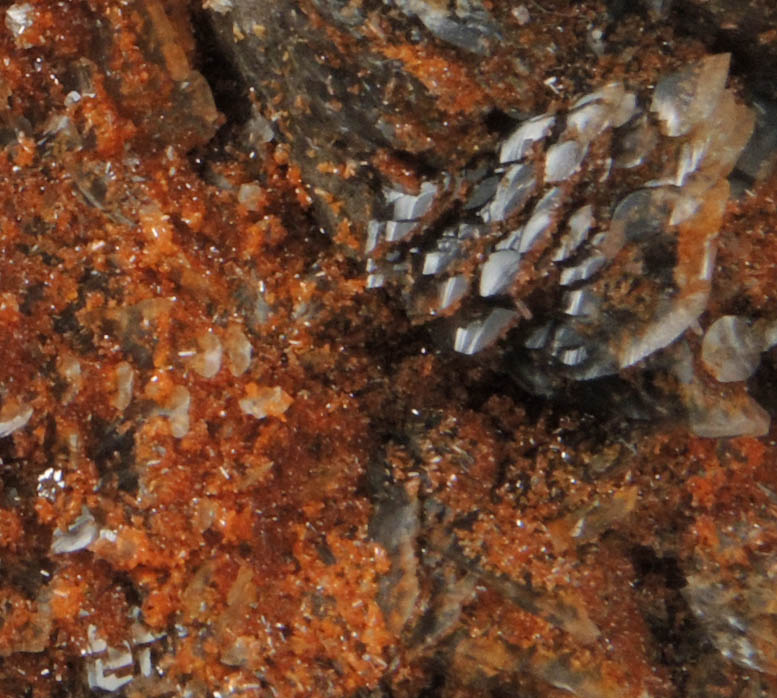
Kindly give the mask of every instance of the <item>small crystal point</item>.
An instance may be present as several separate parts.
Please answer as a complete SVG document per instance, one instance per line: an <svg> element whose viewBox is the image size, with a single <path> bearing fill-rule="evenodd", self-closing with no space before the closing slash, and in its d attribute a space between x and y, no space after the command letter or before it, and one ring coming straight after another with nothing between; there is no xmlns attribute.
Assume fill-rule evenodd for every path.
<svg viewBox="0 0 777 698"><path fill-rule="evenodd" d="M725 53L709 56L662 79L656 86L651 107L662 123L664 132L672 138L684 135L691 131L694 127L712 114L723 92L728 75L731 54Z"/></svg>

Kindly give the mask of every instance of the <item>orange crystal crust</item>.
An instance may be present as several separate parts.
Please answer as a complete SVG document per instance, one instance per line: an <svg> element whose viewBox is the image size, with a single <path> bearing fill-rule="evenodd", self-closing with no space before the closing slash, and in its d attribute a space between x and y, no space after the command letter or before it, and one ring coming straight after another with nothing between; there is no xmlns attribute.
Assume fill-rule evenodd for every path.
<svg viewBox="0 0 777 698"><path fill-rule="evenodd" d="M768 439L702 440L671 424L645 425L539 402L506 383L493 356L477 362L439 350L387 294L365 291L362 271L340 245L321 233L310 216L310 196L284 144L270 142L247 152L212 138L222 122L196 61L186 2L33 0L18 4L27 28L0 32L0 600L0 696L78 696L109 689L131 696L567 696L705 696L774 695L777 680L773 561L777 550L777 445ZM745 302L754 313L773 314L775 178L741 203L731 205L722 227L721 274L710 305L717 314ZM480 107L505 85L463 94L473 77L413 45L383 46L379 50L404 62L453 115ZM636 17L619 30L641 46L673 42L673 58L603 57L592 72L643 71L645 81L703 51L696 41L674 37L666 24L648 35ZM577 10L555 1L539 14L558 41L604 8L593 2ZM715 625L729 610L751 628L756 645L746 657L733 630ZM592 69L570 51L568 79ZM336 177L352 177L348 163L323 167ZM387 155L380 165L401 177L401 165ZM527 108L550 98L530 95Z"/></svg>

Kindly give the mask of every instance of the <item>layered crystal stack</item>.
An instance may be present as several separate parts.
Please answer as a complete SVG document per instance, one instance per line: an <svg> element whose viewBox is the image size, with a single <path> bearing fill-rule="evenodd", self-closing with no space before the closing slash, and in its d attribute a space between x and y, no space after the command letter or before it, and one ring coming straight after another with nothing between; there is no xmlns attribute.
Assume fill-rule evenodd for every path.
<svg viewBox="0 0 777 698"><path fill-rule="evenodd" d="M467 355L482 351L517 324L525 348L544 352L552 369L581 380L609 374L638 362L672 342L694 322L705 308L714 265L715 241L728 194L727 178L753 130L753 115L725 87L730 56L716 54L660 81L648 105L616 82L576 100L565 113L546 114L524 121L501 145L496 166L480 172L467 172L455 182L424 183L417 196L397 191L385 191L385 203L392 208L390 220L371 222L367 242L369 286L376 287L393 278L405 286L415 308L434 316L454 316L454 349ZM617 194L622 171L641 167L657 149L666 155L641 186L615 200L578 205L585 194L578 185L592 182ZM547 315L528 304L531 293L536 287L559 294L559 304ZM437 223L450 218L450 207L458 209L454 226Z"/></svg>
<svg viewBox="0 0 777 698"><path fill-rule="evenodd" d="M416 194L393 190L383 192L387 219L370 221L366 246L368 287L398 284L418 322L444 318L450 342L456 351L472 356L506 337L512 371L533 391L549 395L566 380L588 380L610 375L651 358L694 326L707 305L715 265L716 241L731 188L727 179L754 131L754 114L726 88L730 59L727 53L704 58L662 78L651 93L635 94L621 82L612 82L574 101L568 109L523 120L504 140L492 160L464 172L423 183ZM677 372L675 357L664 357L663 363Z"/></svg>

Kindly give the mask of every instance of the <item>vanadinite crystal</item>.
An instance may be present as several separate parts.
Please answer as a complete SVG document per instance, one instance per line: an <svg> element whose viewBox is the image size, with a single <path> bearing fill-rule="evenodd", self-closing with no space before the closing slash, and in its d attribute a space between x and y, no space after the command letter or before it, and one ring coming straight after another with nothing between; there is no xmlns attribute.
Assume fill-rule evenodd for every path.
<svg viewBox="0 0 777 698"><path fill-rule="evenodd" d="M390 0L31 0L2 4L0 27L0 698L117 695L131 697L556 698L766 698L777 694L777 374L777 14L771 0L588 1Z"/></svg>

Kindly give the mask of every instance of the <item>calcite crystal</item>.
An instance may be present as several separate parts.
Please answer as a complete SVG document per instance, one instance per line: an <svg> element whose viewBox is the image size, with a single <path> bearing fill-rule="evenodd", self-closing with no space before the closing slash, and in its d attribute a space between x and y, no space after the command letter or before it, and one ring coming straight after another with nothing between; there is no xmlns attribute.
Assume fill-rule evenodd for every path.
<svg viewBox="0 0 777 698"><path fill-rule="evenodd" d="M422 311L434 316L454 314L455 349L469 355L488 347L514 323L524 327L507 339L549 355L547 367L518 366L530 383L547 384L551 376L569 375L582 379L596 378L640 362L679 337L703 312L709 294L717 234L729 187L724 181L753 130L753 116L746 107L736 105L731 94L724 91L730 56L711 56L658 81L649 108L616 82L577 100L566 114L545 115L520 124L501 147L496 171L485 171L483 180L468 183L481 199L485 181L493 182L491 195L482 205L469 199L464 205L470 220L434 234L424 220L434 201L409 211L406 202L421 199L394 192L393 220L380 224L384 232L369 247L385 251L387 262L376 267L371 277L410 277ZM652 130L646 141L667 152L656 176L625 195L612 187L612 201L607 198L607 181L619 175L618 163L596 154L608 146L618 153L644 129ZM590 152L594 162L585 174L598 180L599 205L570 206L578 173ZM448 279L462 276L480 299L495 299L483 311L460 295L455 304L447 297ZM557 305L565 314L534 307L529 303L538 290L558 296ZM624 301L624 292L640 298L633 312ZM629 165L641 165L650 154L647 150L630 159ZM557 143L541 147L556 122ZM657 145L662 134L671 138L688 137L681 142ZM470 269L483 256L486 260L479 269ZM409 243L400 253L394 243ZM662 279L671 279L669 288L662 288ZM401 236L393 233L399 225L405 228ZM566 229L558 242L554 232ZM676 166L666 156L675 152ZM412 235L423 233L423 243ZM562 289L553 289L554 278ZM486 319L466 320L469 315Z"/></svg>
<svg viewBox="0 0 777 698"><path fill-rule="evenodd" d="M484 2L341 2L32 0L0 7L0 482L0 696L480 697L765 698L777 692L774 591L777 548L777 445L768 435L775 411L776 231L773 120L764 71L746 65L753 49L701 43L681 11L695 5L723 36L731 3ZM761 23L774 17L755 0L742 4Z"/></svg>

